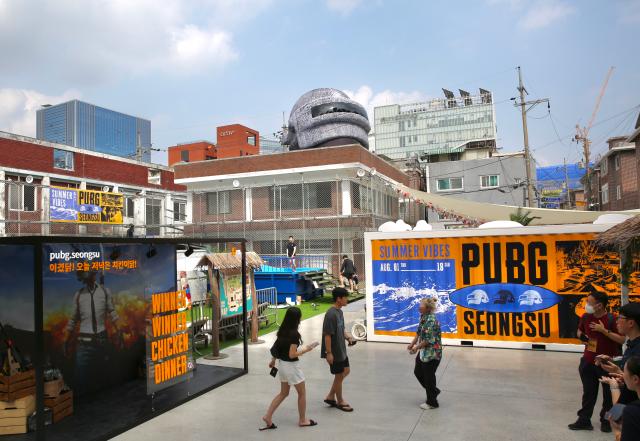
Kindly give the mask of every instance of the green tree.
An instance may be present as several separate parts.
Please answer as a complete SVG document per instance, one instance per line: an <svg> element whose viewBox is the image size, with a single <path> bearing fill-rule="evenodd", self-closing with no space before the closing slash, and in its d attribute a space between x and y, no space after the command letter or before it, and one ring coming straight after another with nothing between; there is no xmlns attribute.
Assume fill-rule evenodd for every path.
<svg viewBox="0 0 640 441"><path fill-rule="evenodd" d="M535 219L540 219L540 217L534 216L530 216L531 212L529 211L525 212L520 206L516 212L510 215L510 220L517 222L524 226L528 225Z"/></svg>

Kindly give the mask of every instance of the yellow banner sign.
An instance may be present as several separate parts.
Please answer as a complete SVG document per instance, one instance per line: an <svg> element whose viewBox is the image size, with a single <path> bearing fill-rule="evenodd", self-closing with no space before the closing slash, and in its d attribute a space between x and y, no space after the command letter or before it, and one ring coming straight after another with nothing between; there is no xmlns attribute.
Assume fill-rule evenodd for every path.
<svg viewBox="0 0 640 441"><path fill-rule="evenodd" d="M588 295L593 292L604 292L610 295L613 310L620 306L619 257L617 252L598 248L594 243L595 233L560 234L372 240L374 334L413 336L419 319L418 307L419 299L428 296L437 298L437 314L444 338L468 340L490 340L545 343L564 343L577 344L576 331ZM630 295L640 300L640 288L636 272L631 277Z"/></svg>
<svg viewBox="0 0 640 441"><path fill-rule="evenodd" d="M123 224L124 195L117 193L99 191L52 187L50 191L50 220L54 222Z"/></svg>

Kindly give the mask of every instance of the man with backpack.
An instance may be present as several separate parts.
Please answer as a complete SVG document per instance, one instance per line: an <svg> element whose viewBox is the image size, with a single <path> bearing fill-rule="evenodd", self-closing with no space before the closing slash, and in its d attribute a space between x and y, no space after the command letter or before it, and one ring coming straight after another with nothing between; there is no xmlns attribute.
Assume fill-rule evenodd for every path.
<svg viewBox="0 0 640 441"><path fill-rule="evenodd" d="M608 297L606 293L598 292L593 292L587 298L585 309L585 313L580 320L577 333L578 338L585 343L585 349L579 365L579 372L583 387L582 406L578 413L578 421L567 426L572 430L593 430L591 419L596 402L601 377L608 375L601 367L596 364L596 357L603 355L614 357L620 355L622 342L624 344L625 337L617 333L616 317L607 311ZM601 432L611 432L611 426L605 416L612 406L611 390L608 384L603 384L603 406L600 414Z"/></svg>

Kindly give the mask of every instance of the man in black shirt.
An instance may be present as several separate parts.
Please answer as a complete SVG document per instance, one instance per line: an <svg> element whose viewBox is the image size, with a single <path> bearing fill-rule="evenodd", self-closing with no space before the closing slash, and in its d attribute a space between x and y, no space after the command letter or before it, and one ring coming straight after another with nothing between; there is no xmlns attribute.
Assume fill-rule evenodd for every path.
<svg viewBox="0 0 640 441"><path fill-rule="evenodd" d="M343 255L343 259L340 271L343 280L340 281L345 285L346 285L345 279L348 283L351 291L354 291L354 287L353 276L355 275L356 271L355 265L351 259L349 259L347 255Z"/></svg>
<svg viewBox="0 0 640 441"><path fill-rule="evenodd" d="M296 269L296 263L297 245L294 240L293 236L289 236L289 240L287 246L287 255L289 259L289 263L292 270L295 271Z"/></svg>
<svg viewBox="0 0 640 441"><path fill-rule="evenodd" d="M622 356L622 360L619 366L613 363L612 358L605 356L600 356L596 358L596 365L601 366L606 372L613 373L622 374L624 365L632 356L636 356L640 357L640 303L629 303L620 308L617 323L618 331L627 337L626 348ZM638 399L638 395L634 392L623 386L620 389L620 397L617 403L627 404Z"/></svg>
<svg viewBox="0 0 640 441"><path fill-rule="evenodd" d="M623 441L635 441L640 440L640 400L635 400L625 405L622 412L622 418L614 421L614 416L610 417L611 424L615 432L616 440ZM624 367L624 372L623 377L626 388L637 393L640 392L640 357L632 356L627 361Z"/></svg>

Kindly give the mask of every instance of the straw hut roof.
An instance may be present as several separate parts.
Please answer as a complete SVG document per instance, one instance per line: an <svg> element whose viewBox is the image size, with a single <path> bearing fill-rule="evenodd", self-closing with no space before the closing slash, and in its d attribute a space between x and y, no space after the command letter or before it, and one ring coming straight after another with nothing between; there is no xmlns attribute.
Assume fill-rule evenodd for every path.
<svg viewBox="0 0 640 441"><path fill-rule="evenodd" d="M596 243L601 246L625 248L631 244L633 240L640 237L640 216L635 216L621 223L616 225L604 232L600 233L596 239Z"/></svg>
<svg viewBox="0 0 640 441"><path fill-rule="evenodd" d="M230 270L241 269L242 264L241 255L240 253L212 253L210 254L206 254L200 261L199 265L210 264L216 269L223 270ZM253 270L260 268L264 263L258 254L254 252L246 252L246 260L248 268L255 269Z"/></svg>

